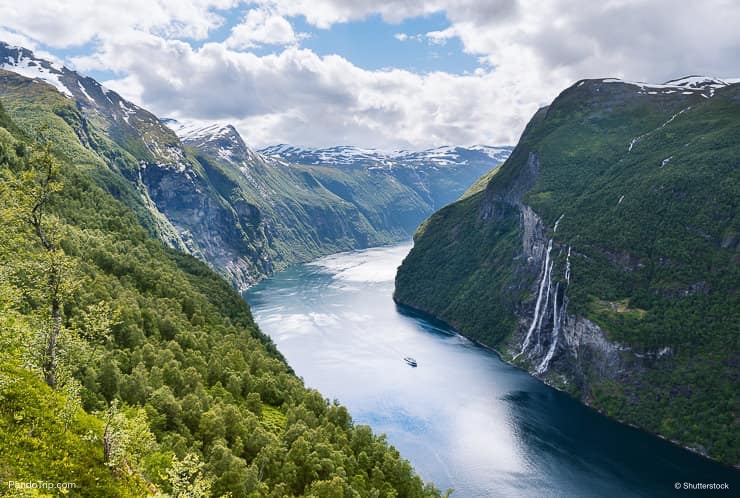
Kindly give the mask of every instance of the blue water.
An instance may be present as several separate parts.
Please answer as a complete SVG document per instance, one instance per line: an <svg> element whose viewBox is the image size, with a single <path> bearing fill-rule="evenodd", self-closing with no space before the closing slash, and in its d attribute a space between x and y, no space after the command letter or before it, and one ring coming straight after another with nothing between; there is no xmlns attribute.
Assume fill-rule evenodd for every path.
<svg viewBox="0 0 740 498"><path fill-rule="evenodd" d="M357 423L369 424L377 433L384 433L425 480L431 480L441 489L454 488L453 497L578 497L729 496L740 491L740 471L715 464L643 432L613 422L501 361L494 353L475 345L441 324L398 309L392 300L394 273L411 246L406 244L334 255L309 264L295 266L254 287L245 295L262 330L270 335L304 383L347 405ZM730 492L674 490L676 483L729 483ZM404 356L415 356L419 368L412 368L403 361Z"/></svg>

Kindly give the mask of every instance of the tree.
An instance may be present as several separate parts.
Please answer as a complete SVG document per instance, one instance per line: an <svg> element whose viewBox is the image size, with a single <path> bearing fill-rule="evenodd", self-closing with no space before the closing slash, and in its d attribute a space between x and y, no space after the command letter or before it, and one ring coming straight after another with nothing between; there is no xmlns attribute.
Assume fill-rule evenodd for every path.
<svg viewBox="0 0 740 498"><path fill-rule="evenodd" d="M0 128L0 360L20 363L30 334L30 326L28 318L19 311L23 295L22 289L12 280L28 244L28 239L19 233L18 226L21 221L23 211L16 190L16 173L22 169L24 164L24 150L7 130Z"/></svg>
<svg viewBox="0 0 740 498"><path fill-rule="evenodd" d="M118 402L114 401L110 404L105 417L106 421L103 434L104 458L106 465L110 467L115 474L119 475L126 471L134 471L141 472L141 463L145 456L156 450L156 440L149 428L146 412L143 408L131 409L126 412L120 410Z"/></svg>
<svg viewBox="0 0 740 498"><path fill-rule="evenodd" d="M172 488L172 496L176 498L205 498L210 496L212 483L210 478L206 477L203 469L204 464L197 455L193 453L189 453L181 460L173 456L172 465L167 472L168 481Z"/></svg>
<svg viewBox="0 0 740 498"><path fill-rule="evenodd" d="M57 387L57 375L56 377L58 342L61 331L61 311L63 298L65 291L63 279L66 263L63 252L48 226L45 216L50 197L55 192L61 190L62 185L59 179L59 163L52 153L50 142L44 141L32 152L29 164L29 170L23 174L30 187L31 207L29 221L45 253L45 262L47 279L46 290L51 316L50 326L46 336L46 344L42 366L45 381L52 389Z"/></svg>
<svg viewBox="0 0 740 498"><path fill-rule="evenodd" d="M41 327L41 349L38 362L46 382L52 389L58 386L57 370L60 336L62 332L62 312L64 301L72 289L72 279L67 278L73 265L60 246L59 223L48 212L53 195L62 189L60 178L61 164L54 154L51 143L46 137L46 127L41 127L38 138L31 148L30 154L12 157L6 145L2 154L9 168L4 172L3 201L3 214L7 215L6 222L14 226L12 231L22 235L25 231L22 224L30 229L28 236L36 241L39 251L32 251L33 257L25 261L17 261L15 267L19 274L26 270L24 277L27 281L19 287L25 288L27 294L39 294L32 297L41 297L49 313L44 314Z"/></svg>

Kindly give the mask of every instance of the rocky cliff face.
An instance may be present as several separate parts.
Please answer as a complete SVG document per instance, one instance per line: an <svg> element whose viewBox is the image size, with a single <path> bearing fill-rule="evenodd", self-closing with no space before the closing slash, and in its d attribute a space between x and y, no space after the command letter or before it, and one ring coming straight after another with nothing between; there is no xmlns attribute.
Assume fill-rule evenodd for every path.
<svg viewBox="0 0 740 498"><path fill-rule="evenodd" d="M43 119L54 123L53 133L63 138L59 142L78 140L71 146L85 148L84 153L67 153L70 158L88 157L100 171L97 175L103 186L136 209L147 225L161 239L172 246L194 255L207 262L240 288L244 288L272 270L269 259L242 225L235 209L220 196L199 164L183 146L176 134L151 113L104 87L94 80L63 67L36 57L28 50L1 44L0 61L3 67L21 73L5 73L0 82L0 97L13 117L30 128L37 127Z"/></svg>
<svg viewBox="0 0 740 498"><path fill-rule="evenodd" d="M737 424L731 394L739 388L735 366L739 362L738 249L729 242L740 229L738 217L740 137L739 85L703 78L691 78L658 86L611 80L585 80L564 91L551 105L536 112L509 159L480 190L443 209L424 222L415 236L415 246L397 273L395 298L399 303L423 310L443 319L468 336L498 349L504 358L612 416L660 434L731 464L740 461L732 433Z"/></svg>
<svg viewBox="0 0 740 498"><path fill-rule="evenodd" d="M539 216L528 205L520 205L520 229L522 234L521 261L526 272L536 276L530 292L534 299L517 310L518 326L504 347L505 354L514 362L524 365L534 375L554 385L565 388L571 383L580 392L587 392L590 384L639 375L640 357L635 355L629 347L609 339L606 331L588 318L568 312L568 289L570 284L572 247L560 244L554 245L554 238L548 238L548 232ZM552 235L556 234L560 217L552 229Z"/></svg>
<svg viewBox="0 0 740 498"><path fill-rule="evenodd" d="M378 167L383 161L360 165L338 164L327 155L309 165L288 163L275 150L271 157L250 148L232 125L216 123L188 127L169 120L163 120L91 79L55 63L35 57L31 50L0 44L0 99L15 121L32 131L43 122L52 123L50 134L64 156L95 171L93 175L103 187L135 210L145 226L165 243L204 260L241 290L291 263L309 260L330 253L405 240L439 202L456 199L478 175L499 164L508 153L508 148L496 149L435 151L434 161L425 163L418 154L407 153L408 164L398 159L391 168Z"/></svg>

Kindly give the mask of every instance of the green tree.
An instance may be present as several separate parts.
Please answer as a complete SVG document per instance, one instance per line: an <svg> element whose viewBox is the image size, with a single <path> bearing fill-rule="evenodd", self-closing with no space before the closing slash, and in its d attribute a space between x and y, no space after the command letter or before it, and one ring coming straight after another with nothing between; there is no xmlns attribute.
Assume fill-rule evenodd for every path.
<svg viewBox="0 0 740 498"><path fill-rule="evenodd" d="M104 427L102 440L104 448L104 458L106 465L110 467L115 474L121 474L126 471L142 471L142 463L145 457L157 449L156 439L149 429L148 420L145 409L139 408L120 411L118 402L114 401L110 405L105 416L106 423Z"/></svg>
<svg viewBox="0 0 740 498"><path fill-rule="evenodd" d="M172 496L176 498L209 498L213 481L204 474L204 464L195 453L189 453L181 460L173 456L172 465L167 473L168 481L172 489Z"/></svg>

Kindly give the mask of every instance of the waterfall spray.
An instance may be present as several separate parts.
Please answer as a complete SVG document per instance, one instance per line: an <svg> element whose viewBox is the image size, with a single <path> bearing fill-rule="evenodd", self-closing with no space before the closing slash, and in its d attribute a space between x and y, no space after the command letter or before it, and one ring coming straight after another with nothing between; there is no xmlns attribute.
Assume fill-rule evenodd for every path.
<svg viewBox="0 0 740 498"><path fill-rule="evenodd" d="M559 283L558 283L554 292L553 305L553 325L551 339L551 343L547 354L535 371L539 374L543 373L547 369L556 349L558 341L561 318L558 308L558 299Z"/></svg>
<svg viewBox="0 0 740 498"><path fill-rule="evenodd" d="M537 325L543 293L546 281L549 281L552 269L552 265L550 262L550 254L552 247L553 240L551 238L548 244L543 271L539 287L538 295L535 308L534 317L526 335L520 352L512 358L514 360L524 353L527 348L528 348L532 333Z"/></svg>

